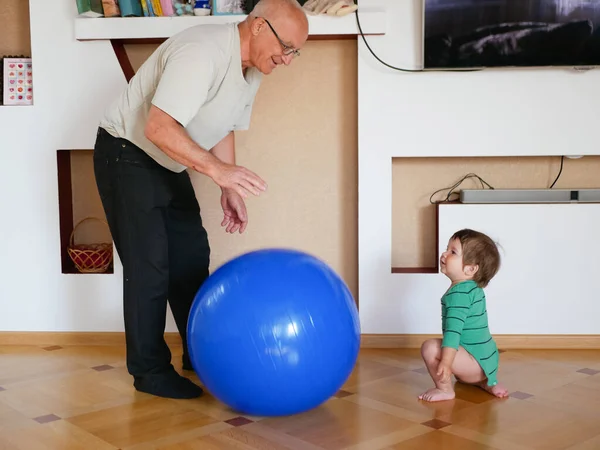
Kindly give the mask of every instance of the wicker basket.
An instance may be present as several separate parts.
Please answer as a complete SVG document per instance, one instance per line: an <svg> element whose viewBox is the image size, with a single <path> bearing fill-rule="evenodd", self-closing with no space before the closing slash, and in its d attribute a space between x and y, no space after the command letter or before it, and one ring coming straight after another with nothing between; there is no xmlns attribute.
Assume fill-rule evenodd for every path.
<svg viewBox="0 0 600 450"><path fill-rule="evenodd" d="M86 217L77 223L70 236L69 246L67 248L69 256L77 268L82 273L104 273L112 262L113 258L113 243L85 244L74 245L74 234L78 227L84 222L88 220L96 220L101 222L108 226L106 222L100 219L93 217Z"/></svg>

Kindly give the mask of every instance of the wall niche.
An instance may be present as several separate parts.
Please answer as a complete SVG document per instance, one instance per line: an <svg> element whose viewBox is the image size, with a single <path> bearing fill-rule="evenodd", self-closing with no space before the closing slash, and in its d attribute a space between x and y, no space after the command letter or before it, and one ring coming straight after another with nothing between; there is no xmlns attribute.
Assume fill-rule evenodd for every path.
<svg viewBox="0 0 600 450"><path fill-rule="evenodd" d="M108 258L104 248L93 252L68 252L71 245L81 245L88 246L105 243L112 253L112 238L106 222L106 218L96 185L93 167L93 150L57 150L57 156L61 257L62 274L94 273L105 274L114 274L114 256L104 271L102 263ZM88 269L83 272L75 265L74 259L83 267ZM96 272L91 269L98 268Z"/></svg>

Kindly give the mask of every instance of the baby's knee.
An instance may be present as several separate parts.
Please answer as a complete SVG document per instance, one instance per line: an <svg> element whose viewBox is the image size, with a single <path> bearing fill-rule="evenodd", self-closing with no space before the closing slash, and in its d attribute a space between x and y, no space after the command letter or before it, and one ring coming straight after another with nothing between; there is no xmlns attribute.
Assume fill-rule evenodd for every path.
<svg viewBox="0 0 600 450"><path fill-rule="evenodd" d="M431 339L424 341L421 347L421 354L424 359L430 359L439 358L441 351L441 341L438 339Z"/></svg>

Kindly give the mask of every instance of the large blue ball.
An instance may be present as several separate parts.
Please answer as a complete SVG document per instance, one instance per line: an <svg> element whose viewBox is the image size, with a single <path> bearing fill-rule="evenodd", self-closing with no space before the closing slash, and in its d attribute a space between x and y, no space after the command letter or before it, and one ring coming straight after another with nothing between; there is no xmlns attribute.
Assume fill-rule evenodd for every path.
<svg viewBox="0 0 600 450"><path fill-rule="evenodd" d="M295 414L314 408L328 399L340 389L351 373L357 359L360 345L360 326L356 304L346 284L328 265L313 256L296 250L280 249L267 249L255 251L239 256L220 267L208 278L198 292L192 306L187 330L190 359L200 380L212 395L238 412L259 416L277 416Z"/></svg>

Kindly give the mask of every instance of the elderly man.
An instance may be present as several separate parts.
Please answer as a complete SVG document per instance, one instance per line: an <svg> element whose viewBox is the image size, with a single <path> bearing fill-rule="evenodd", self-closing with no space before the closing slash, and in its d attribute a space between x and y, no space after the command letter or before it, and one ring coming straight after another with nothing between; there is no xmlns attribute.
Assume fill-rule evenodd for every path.
<svg viewBox="0 0 600 450"><path fill-rule="evenodd" d="M209 176L222 189L221 202L224 214L223 225L228 233L243 232L248 224L244 199L249 195L259 195L267 185L257 174L235 164L234 130L248 129L254 99L263 74L269 74L280 64L290 64L308 37L308 20L296 0L261 0L244 21L238 24L219 24L194 26L172 37L162 44L141 67L122 94L107 110L100 123L95 146L94 165L97 185L116 248L124 268L124 317L126 337L127 365L137 390L167 398L193 398L202 395L201 388L177 373L171 363L171 353L164 339L167 300L170 306L184 345L183 369L192 369L187 352L186 329L189 311L196 292L209 274L210 247L200 214L200 209L186 168Z"/></svg>

